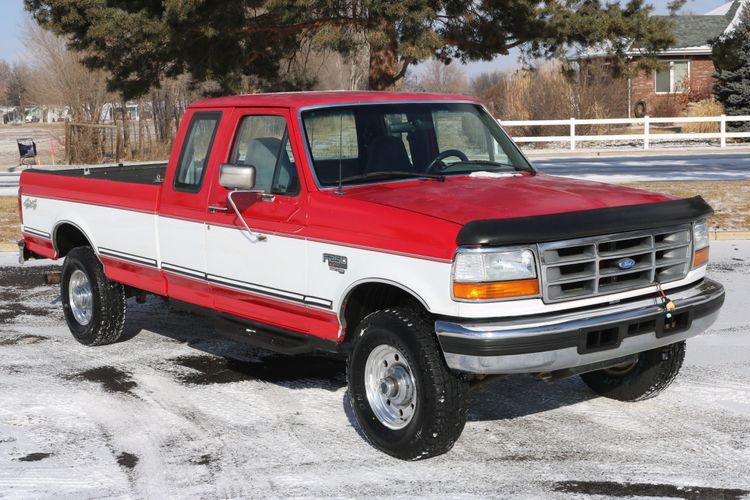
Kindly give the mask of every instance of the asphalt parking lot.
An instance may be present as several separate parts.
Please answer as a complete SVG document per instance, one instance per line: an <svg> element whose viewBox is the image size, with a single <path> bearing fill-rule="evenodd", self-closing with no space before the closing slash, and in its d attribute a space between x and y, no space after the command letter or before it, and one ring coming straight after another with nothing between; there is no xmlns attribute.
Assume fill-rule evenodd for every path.
<svg viewBox="0 0 750 500"><path fill-rule="evenodd" d="M687 498L745 498L750 494L750 241L713 243L710 274L728 288L727 302L718 321L709 332L688 342L686 362L675 384L658 398L634 405L598 398L576 377L550 385L528 375L498 378L477 386L472 393L469 421L461 438L450 453L427 461L405 463L384 455L369 446L358 433L347 407L344 367L338 360L313 357L287 358L255 351L212 337L209 322L150 297L145 304L129 303L127 327L129 341L90 349L75 343L63 322L57 286L42 283L47 265L18 268L10 254L0 254L0 498L192 497L317 497L324 496L578 498L617 496Z"/></svg>

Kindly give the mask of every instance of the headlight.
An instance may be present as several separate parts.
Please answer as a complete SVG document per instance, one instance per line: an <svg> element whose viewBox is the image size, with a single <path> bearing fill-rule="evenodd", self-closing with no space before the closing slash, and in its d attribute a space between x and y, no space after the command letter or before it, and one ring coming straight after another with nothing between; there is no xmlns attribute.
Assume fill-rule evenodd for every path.
<svg viewBox="0 0 750 500"><path fill-rule="evenodd" d="M706 264L709 259L709 233L707 220L703 219L694 223L693 228L694 255L693 256L693 268L697 268Z"/></svg>
<svg viewBox="0 0 750 500"><path fill-rule="evenodd" d="M488 300L538 295L539 289L534 255L532 251L528 249L490 251L486 250L467 249L458 251L455 258L453 276L453 294L455 299L472 300Z"/></svg>

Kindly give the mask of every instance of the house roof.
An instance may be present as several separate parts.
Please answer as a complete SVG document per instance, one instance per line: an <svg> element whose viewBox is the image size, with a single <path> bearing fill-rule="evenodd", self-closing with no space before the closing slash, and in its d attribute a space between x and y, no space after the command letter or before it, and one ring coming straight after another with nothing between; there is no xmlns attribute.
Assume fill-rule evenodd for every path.
<svg viewBox="0 0 750 500"><path fill-rule="evenodd" d="M703 46L708 44L710 40L719 36L724 32L733 19L728 15L691 15L669 16L657 16L671 20L673 24L673 31L676 41L672 48L682 48Z"/></svg>
<svg viewBox="0 0 750 500"><path fill-rule="evenodd" d="M750 8L750 0L733 0L703 15L692 15L654 16L655 17L670 20L673 25L673 31L676 41L674 45L660 52L662 56L679 55L690 55L711 54L710 40L733 30L739 21L741 9ZM607 53L606 47L591 47L570 58L574 60L601 57L606 57ZM634 56L642 55L641 49L631 48L628 53Z"/></svg>

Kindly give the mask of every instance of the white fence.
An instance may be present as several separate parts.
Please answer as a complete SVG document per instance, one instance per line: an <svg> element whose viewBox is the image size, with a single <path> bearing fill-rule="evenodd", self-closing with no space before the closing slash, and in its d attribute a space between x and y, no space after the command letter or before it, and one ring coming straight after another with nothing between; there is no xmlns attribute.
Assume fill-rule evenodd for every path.
<svg viewBox="0 0 750 500"><path fill-rule="evenodd" d="M722 115L715 117L662 117L658 118L646 116L641 118L590 119L532 120L521 121L505 120L498 120L503 127L554 126L568 125L570 131L569 135L559 136L521 136L513 135L513 140L519 143L562 142L569 143L570 150L575 150L578 142L631 141L642 141L644 150L648 150L652 141L675 141L687 139L701 139L718 140L722 148L726 147L727 139L738 138L750 138L750 132L727 132L727 122L750 122L750 116L732 116ZM651 124L661 124L710 123L718 121L720 132L670 133L651 133ZM643 126L643 133L588 135L576 135L576 125L608 125Z"/></svg>

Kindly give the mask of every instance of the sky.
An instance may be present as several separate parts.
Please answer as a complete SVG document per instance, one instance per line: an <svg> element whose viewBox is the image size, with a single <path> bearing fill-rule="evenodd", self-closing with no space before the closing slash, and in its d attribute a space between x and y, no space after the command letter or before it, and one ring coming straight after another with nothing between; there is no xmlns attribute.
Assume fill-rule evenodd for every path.
<svg viewBox="0 0 750 500"><path fill-rule="evenodd" d="M19 60L24 56L23 45L21 40L23 21L25 14L23 8L23 0L0 0L0 58L11 62ZM518 51L513 51L507 56L502 56L488 62L470 63L465 69L468 76L474 76L480 73L498 70L509 70L518 66ZM682 11L697 14L702 14L724 4L727 0L689 0ZM655 7L654 14L667 14L667 4L669 0L652 0L648 2Z"/></svg>

